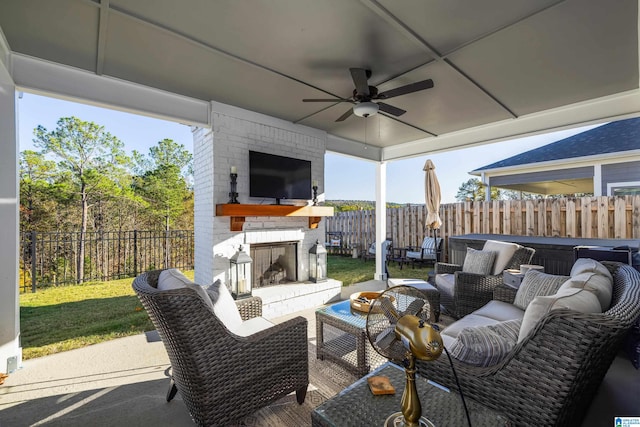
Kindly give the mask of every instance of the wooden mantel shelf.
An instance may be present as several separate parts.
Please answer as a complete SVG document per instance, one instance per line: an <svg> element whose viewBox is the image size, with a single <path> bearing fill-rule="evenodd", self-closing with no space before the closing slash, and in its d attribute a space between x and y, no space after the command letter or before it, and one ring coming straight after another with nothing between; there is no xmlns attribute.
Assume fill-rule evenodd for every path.
<svg viewBox="0 0 640 427"><path fill-rule="evenodd" d="M327 206L310 206L274 205L229 204L218 204L216 207L216 216L230 216L230 227L231 231L242 231L244 222L246 217L309 217L309 228L316 229L323 216L333 216L335 208Z"/></svg>

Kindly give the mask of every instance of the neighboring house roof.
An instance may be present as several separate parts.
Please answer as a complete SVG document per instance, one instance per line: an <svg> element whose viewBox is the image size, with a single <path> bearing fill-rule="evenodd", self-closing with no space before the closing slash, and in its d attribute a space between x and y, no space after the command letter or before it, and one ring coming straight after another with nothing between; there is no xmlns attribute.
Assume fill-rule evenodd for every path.
<svg viewBox="0 0 640 427"><path fill-rule="evenodd" d="M640 118L635 118L613 122L532 150L499 161L474 170L471 173L507 167L539 163L549 161L575 158L640 149Z"/></svg>

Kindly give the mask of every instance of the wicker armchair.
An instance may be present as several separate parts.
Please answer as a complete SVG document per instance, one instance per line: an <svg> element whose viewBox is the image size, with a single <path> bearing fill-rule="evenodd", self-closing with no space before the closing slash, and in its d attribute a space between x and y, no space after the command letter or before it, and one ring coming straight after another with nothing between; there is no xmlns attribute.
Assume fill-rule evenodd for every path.
<svg viewBox="0 0 640 427"><path fill-rule="evenodd" d="M167 398L168 402L179 391L195 423L204 426L234 424L253 412L294 391L300 404L304 403L308 382L308 351L306 318L298 317L245 337L232 334L212 312L194 290L188 288L160 291L156 288L160 271L156 270L141 275L134 280L133 287L159 333L169 356L172 368L172 378ZM236 301L243 320L261 315L262 307L260 299L255 297Z"/></svg>
<svg viewBox="0 0 640 427"><path fill-rule="evenodd" d="M634 321L640 314L640 273L630 266L617 263L603 262L612 271L614 278L612 304L606 312L585 314L567 309L553 310L541 319L530 335L516 345L502 362L494 366L484 368L467 365L454 359L453 361L464 395L505 414L517 425L548 426L579 426L606 373L620 349L627 333ZM418 373L422 376L457 390L449 361L445 356L433 362L417 362Z"/></svg>
<svg viewBox="0 0 640 427"><path fill-rule="evenodd" d="M482 275L462 272L462 265L438 262L435 266L436 279L435 283L441 294L441 303L453 317L460 318L478 309L493 299L493 292L496 287L504 282L502 273L495 275ZM535 252L533 248L520 247L515 252L504 269L519 269L521 264L529 264ZM452 286L445 286L439 279L437 274L454 274Z"/></svg>

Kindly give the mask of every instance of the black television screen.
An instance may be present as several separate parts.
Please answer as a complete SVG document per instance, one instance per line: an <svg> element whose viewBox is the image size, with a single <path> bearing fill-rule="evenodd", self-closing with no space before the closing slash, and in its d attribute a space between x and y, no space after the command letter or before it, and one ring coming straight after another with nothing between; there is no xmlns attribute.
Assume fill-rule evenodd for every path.
<svg viewBox="0 0 640 427"><path fill-rule="evenodd" d="M311 199L311 165L310 161L252 151L249 153L250 179L250 197L260 197L280 199Z"/></svg>

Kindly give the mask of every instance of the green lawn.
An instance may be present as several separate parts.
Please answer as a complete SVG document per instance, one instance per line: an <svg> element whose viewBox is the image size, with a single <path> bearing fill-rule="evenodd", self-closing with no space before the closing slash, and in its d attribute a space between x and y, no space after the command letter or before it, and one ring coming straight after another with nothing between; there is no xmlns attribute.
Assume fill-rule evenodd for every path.
<svg viewBox="0 0 640 427"><path fill-rule="evenodd" d="M29 359L85 346L119 337L137 334L154 329L152 324L134 292L131 286L132 278L99 283L94 283L46 288L34 293L20 295L21 340L23 348L23 359ZM185 272L187 276L193 278L193 272Z"/></svg>
<svg viewBox="0 0 640 427"><path fill-rule="evenodd" d="M34 293L20 294L21 337L23 349L23 358L28 359L82 347L120 337L138 334L154 328L131 286L132 278L107 282L46 288ZM341 281L346 285L373 279L375 267L375 262L336 256L328 256L328 276ZM389 266L390 277L427 278L428 269L413 269L405 267L401 272L395 264ZM184 273L193 280L193 271Z"/></svg>
<svg viewBox="0 0 640 427"><path fill-rule="evenodd" d="M375 262L371 260L365 262L360 259L354 259L349 257L333 256L328 256L328 277L342 281L344 286L373 279L375 271ZM412 269L411 266L404 266L402 270L398 267L397 263L389 263L388 268L390 277L401 278L413 278L427 280L428 274L432 269L430 268L418 268Z"/></svg>

